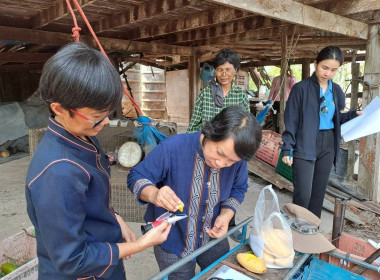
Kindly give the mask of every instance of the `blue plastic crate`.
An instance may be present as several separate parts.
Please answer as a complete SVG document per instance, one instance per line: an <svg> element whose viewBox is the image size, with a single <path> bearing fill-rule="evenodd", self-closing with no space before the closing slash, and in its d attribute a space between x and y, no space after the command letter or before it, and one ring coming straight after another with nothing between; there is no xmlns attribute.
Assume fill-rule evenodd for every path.
<svg viewBox="0 0 380 280"><path fill-rule="evenodd" d="M366 280L367 278L353 273L349 271L339 267L313 257L311 260L309 265L304 267L302 273L297 275L294 279L301 280L322 280L326 279L341 280Z"/></svg>

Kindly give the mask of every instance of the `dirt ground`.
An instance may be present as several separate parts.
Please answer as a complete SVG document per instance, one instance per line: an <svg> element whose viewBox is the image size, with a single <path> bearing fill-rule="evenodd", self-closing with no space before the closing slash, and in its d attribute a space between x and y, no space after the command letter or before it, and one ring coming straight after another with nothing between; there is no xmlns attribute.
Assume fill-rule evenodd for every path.
<svg viewBox="0 0 380 280"><path fill-rule="evenodd" d="M0 241L20 231L24 228L31 226L29 219L26 212L26 203L24 195L24 186L25 178L30 159L30 156L11 161L0 165L0 173L1 177L0 184ZM137 254L131 259L125 262L128 280L138 280L147 279L159 272L158 267L155 261L152 247L147 250ZM249 180L249 188L245 200L237 213L236 220L237 223L241 222L254 214L254 207L261 189L268 183L250 173ZM344 230L356 236L363 236L363 238L370 238L379 242L379 232L380 220L378 216L371 225L362 226L346 225ZM323 234L327 235L331 234L333 215L329 212L323 210L322 217L322 224L321 229ZM278 196L279 200L281 206L288 202L291 202L291 193L286 191L282 191L274 187L274 189ZM140 230L140 224L136 223L128 223L136 234L137 237L141 235ZM231 245L237 244L230 240ZM252 226L248 230L249 233Z"/></svg>

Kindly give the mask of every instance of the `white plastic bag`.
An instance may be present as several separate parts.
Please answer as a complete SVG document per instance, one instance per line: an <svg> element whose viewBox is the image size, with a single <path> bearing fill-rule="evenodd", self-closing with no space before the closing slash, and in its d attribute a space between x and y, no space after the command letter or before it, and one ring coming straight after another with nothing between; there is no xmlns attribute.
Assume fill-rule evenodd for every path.
<svg viewBox="0 0 380 280"><path fill-rule="evenodd" d="M276 194L273 190L271 184L262 189L256 204L253 222L253 228L249 238L249 243L251 248L255 255L263 259L268 268L289 268L293 266L293 261L295 253L293 247L292 235L290 227L287 222L285 217L281 214L278 199ZM266 194L267 192L270 198L266 200Z"/></svg>

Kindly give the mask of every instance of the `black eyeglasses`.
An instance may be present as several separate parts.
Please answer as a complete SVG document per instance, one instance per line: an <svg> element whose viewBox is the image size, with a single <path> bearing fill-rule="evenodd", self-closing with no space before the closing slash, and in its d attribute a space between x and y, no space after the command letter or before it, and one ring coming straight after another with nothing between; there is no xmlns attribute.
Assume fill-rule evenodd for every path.
<svg viewBox="0 0 380 280"><path fill-rule="evenodd" d="M326 96L322 96L320 99L320 112L323 113L327 114L328 112L328 108L326 104L325 97Z"/></svg>

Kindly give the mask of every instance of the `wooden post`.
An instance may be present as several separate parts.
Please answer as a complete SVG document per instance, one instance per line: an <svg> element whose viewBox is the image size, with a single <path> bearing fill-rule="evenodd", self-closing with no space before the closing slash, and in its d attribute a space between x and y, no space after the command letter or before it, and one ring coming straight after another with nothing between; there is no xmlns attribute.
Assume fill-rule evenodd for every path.
<svg viewBox="0 0 380 280"><path fill-rule="evenodd" d="M195 104L195 100L200 90L199 86L200 84L200 67L198 59L196 57L194 52L193 51L193 55L189 57L188 67L189 87L189 117L191 118Z"/></svg>
<svg viewBox="0 0 380 280"><path fill-rule="evenodd" d="M359 83L358 81L360 69L360 64L353 61L351 65L352 80L351 87L351 95L350 110L357 110L358 100L358 87ZM355 146L356 140L355 140L348 142L348 148L347 169L347 173L346 180L348 181L352 181L353 179L354 172L355 158Z"/></svg>
<svg viewBox="0 0 380 280"><path fill-rule="evenodd" d="M281 135L285 129L284 118L284 114L286 102L286 74L288 65L287 54L287 37L285 34L281 39L281 52L282 50L281 57L281 78L280 99L280 110L278 118L279 124L279 131Z"/></svg>
<svg viewBox="0 0 380 280"><path fill-rule="evenodd" d="M359 163L358 192L368 197L372 200L378 203L380 202L380 133L379 133L361 138L360 142ZM371 86L380 83L380 63L377 61L380 56L380 38L379 34L380 30L380 24L369 26L369 38L367 42L365 71L364 81L368 82ZM364 86L363 95L363 106L364 108L369 104L371 100L377 96L380 96L380 87L376 86L369 88Z"/></svg>
<svg viewBox="0 0 380 280"><path fill-rule="evenodd" d="M310 77L310 59L306 58L302 59L302 80L306 79L306 78Z"/></svg>

